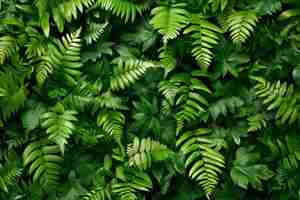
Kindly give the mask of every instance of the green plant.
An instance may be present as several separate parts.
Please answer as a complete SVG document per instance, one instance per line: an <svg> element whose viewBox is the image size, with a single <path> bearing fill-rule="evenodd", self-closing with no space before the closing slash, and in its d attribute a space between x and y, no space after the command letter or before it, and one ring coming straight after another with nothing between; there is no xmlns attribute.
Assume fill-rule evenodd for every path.
<svg viewBox="0 0 300 200"><path fill-rule="evenodd" d="M300 118L299 101L300 71L300 5L298 0L202 0L196 1L164 0L158 1L140 0L0 0L0 199L7 200L180 200L230 199L257 200L300 199L300 139L298 135Z"/></svg>
<svg viewBox="0 0 300 200"><path fill-rule="evenodd" d="M177 140L176 144L180 150L186 157L185 162L185 167L190 169L188 174L190 178L195 180L202 187L205 192L209 199L219 181L218 174L222 173L222 168L224 168L225 164L224 158L221 153L219 153L216 145L213 140L206 136L211 130L202 128L190 132L186 132Z"/></svg>

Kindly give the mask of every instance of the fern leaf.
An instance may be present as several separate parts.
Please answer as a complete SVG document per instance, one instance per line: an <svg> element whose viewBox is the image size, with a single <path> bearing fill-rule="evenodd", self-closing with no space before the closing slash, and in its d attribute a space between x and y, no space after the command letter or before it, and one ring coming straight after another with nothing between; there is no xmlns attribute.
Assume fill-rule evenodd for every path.
<svg viewBox="0 0 300 200"><path fill-rule="evenodd" d="M14 114L23 106L26 99L26 96L27 92L25 87L21 81L23 79L19 79L15 74L11 73L1 73L0 71L0 101L1 113L3 117L4 121L5 121Z"/></svg>
<svg viewBox="0 0 300 200"><path fill-rule="evenodd" d="M93 43L94 42L98 41L101 36L102 35L109 24L108 22L103 23L101 24L92 22L92 23L89 24L87 30L84 32L86 33L83 39L85 40L88 45Z"/></svg>
<svg viewBox="0 0 300 200"><path fill-rule="evenodd" d="M267 126L267 123L265 119L267 117L263 114L256 114L256 115L248 117L247 119L249 128L248 127L248 132L257 131Z"/></svg>
<svg viewBox="0 0 300 200"><path fill-rule="evenodd" d="M109 91L108 91L96 97L92 100L91 99L92 109L92 113L94 113L98 111L100 109L106 108L114 110L127 110L127 108L124 104L122 99L119 97L114 95Z"/></svg>
<svg viewBox="0 0 300 200"><path fill-rule="evenodd" d="M51 75L53 73L54 69L53 63L52 63L50 58L46 57L42 57L40 62L37 64L36 71L36 80L39 87L42 87L44 83L50 74Z"/></svg>
<svg viewBox="0 0 300 200"><path fill-rule="evenodd" d="M182 28L186 26L189 20L188 19L189 13L183 8L187 5L184 3L176 3L168 6L160 6L155 8L151 11L151 15L154 15L152 19L150 20L150 24L162 34L164 43L171 39L175 39L179 34L179 32Z"/></svg>
<svg viewBox="0 0 300 200"><path fill-rule="evenodd" d="M49 37L50 29L50 16L53 16L53 19L58 28L59 31L62 32L64 31L64 27L65 21L70 22L73 18L76 19L79 17L78 10L81 14L83 12L83 8L86 7L86 8L90 7L94 4L94 0L73 0L69 1L69 0L57 2L54 2L46 0L36 0L34 3L38 11L39 18L40 24L46 36Z"/></svg>
<svg viewBox="0 0 300 200"><path fill-rule="evenodd" d="M140 191L147 192L153 187L152 182L148 174L145 173L141 171L132 170L124 173L125 177L124 177L126 182L116 183L112 184L112 192L118 195L121 199L122 200L138 200L138 195L136 194Z"/></svg>
<svg viewBox="0 0 300 200"><path fill-rule="evenodd" d="M255 86L256 92L256 96L261 99L263 104L267 106L266 110L276 110L276 114L275 118L280 121L278 122L281 124L288 122L289 125L297 121L300 121L299 109L299 105L297 103L298 96L294 89L294 85L287 85L287 83L282 83L278 81L274 83L269 82L263 79L257 79L261 81Z"/></svg>
<svg viewBox="0 0 300 200"><path fill-rule="evenodd" d="M208 138L207 136L211 131L208 129L201 128L194 131L185 133L176 141L176 145L179 149L185 156L185 166L188 170L188 176L192 179L196 181L202 187L208 198L212 195L218 183L219 179L218 174L222 174L222 168L226 167L223 155L221 153L214 149L215 145L213 141Z"/></svg>
<svg viewBox="0 0 300 200"><path fill-rule="evenodd" d="M19 177L22 175L22 169L17 166L16 163L8 161L7 161L5 165L4 166L0 164L0 189L6 192L9 192L8 187L12 185L16 185L17 179Z"/></svg>
<svg viewBox="0 0 300 200"><path fill-rule="evenodd" d="M148 61L144 61L132 59L126 60L121 59L118 63L117 69L115 71L115 76L112 77L110 82L110 86L113 91L122 90L136 82L148 69L157 67L158 66L153 63Z"/></svg>
<svg viewBox="0 0 300 200"><path fill-rule="evenodd" d="M208 2L211 6L213 12L217 12L219 9L222 13L226 7L228 3L228 0L209 0L209 2Z"/></svg>
<svg viewBox="0 0 300 200"><path fill-rule="evenodd" d="M33 130L39 126L40 124L41 117L43 113L44 113L46 109L43 105L44 104L40 104L36 103L34 108L30 108L32 109L26 111L23 113L22 114L22 123L23 127L29 131Z"/></svg>
<svg viewBox="0 0 300 200"><path fill-rule="evenodd" d="M252 35L250 34L254 32L256 24L258 21L258 19L255 13L250 11L241 11L234 13L229 16L228 17L226 21L226 31L229 31L232 40L235 44L239 45L246 42L246 40Z"/></svg>
<svg viewBox="0 0 300 200"><path fill-rule="evenodd" d="M62 163L63 159L61 156L57 155L60 151L59 145L50 145L42 141L36 141L29 144L26 148L23 153L23 162L24 166L29 166L29 174L33 176L33 181L40 183L42 187L50 187L54 186L58 184L59 175L62 169L60 165Z"/></svg>
<svg viewBox="0 0 300 200"><path fill-rule="evenodd" d="M221 29L212 23L199 16L192 16L191 22L192 24L184 30L184 34L190 34L191 36L194 40L193 45L192 54L200 65L200 66L207 67L211 64L213 58L213 54L212 49L218 44L219 40L219 36L222 31Z"/></svg>
<svg viewBox="0 0 300 200"><path fill-rule="evenodd" d="M81 58L80 54L81 48L81 42L80 35L81 29L80 29L70 34L67 34L66 36L62 38L62 41L56 41L58 47L57 48L53 48L53 52L51 52L50 57L52 62L57 68L59 72L63 74L66 79L71 83L76 84L76 80L81 74L82 73L78 70L81 68Z"/></svg>
<svg viewBox="0 0 300 200"><path fill-rule="evenodd" d="M86 7L90 7L94 4L94 0L73 0L71 1L65 1L59 6L61 10L60 10L62 15L63 15L65 19L69 22L73 19L71 18L77 19L78 15L78 10L81 12L83 12L83 8Z"/></svg>
<svg viewBox="0 0 300 200"><path fill-rule="evenodd" d="M111 111L109 112L101 112L98 114L97 121L97 125L103 129L109 136L111 136L119 143L123 134L123 130L125 121L125 116L120 112L115 111Z"/></svg>
<svg viewBox="0 0 300 200"><path fill-rule="evenodd" d="M165 160L171 156L172 155L172 151L168 149L165 145L163 145L156 141L154 141L149 138L140 140L136 137L135 137L132 143L129 144L127 148L127 153L129 157L129 165L137 167L141 170L145 170L151 167L153 161L161 161Z"/></svg>
<svg viewBox="0 0 300 200"><path fill-rule="evenodd" d="M223 116L227 116L228 111L230 111L232 113L236 111L237 109L238 108L244 105L244 101L241 99L237 97L231 97L227 98L224 98L220 100L215 103L211 104L209 108L209 111L213 119L215 120L222 114Z"/></svg>
<svg viewBox="0 0 300 200"><path fill-rule="evenodd" d="M131 1L127 0L97 0L96 5L108 11L109 11L113 12L111 13L121 18L122 19L124 19L125 23L130 22L128 21L134 22L135 19L137 15L142 13L142 12L148 8L148 4L147 2L139 3L135 3Z"/></svg>
<svg viewBox="0 0 300 200"><path fill-rule="evenodd" d="M11 56L12 55L13 55L16 50L17 46L16 39L10 36L4 36L0 37L0 64L4 64L5 60Z"/></svg>
<svg viewBox="0 0 300 200"><path fill-rule="evenodd" d="M38 58L46 55L48 50L48 38L47 38L43 35L39 33L37 29L29 27L26 28L26 33L28 34L29 38L29 39L25 44L25 45L27 48L25 53L28 58Z"/></svg>
<svg viewBox="0 0 300 200"><path fill-rule="evenodd" d="M256 9L255 9L257 13L261 14L259 15L264 15L266 14L271 15L276 12L280 10L281 10L282 6L282 2L279 0L264 0L266 1L261 1L256 5Z"/></svg>
<svg viewBox="0 0 300 200"><path fill-rule="evenodd" d="M42 117L43 122L42 123L42 127L46 128L47 130L47 134L49 134L49 140L54 142L59 145L59 146L61 150L63 154L64 152L64 145L68 143L67 140L70 136L75 128L73 122L78 120L75 116L77 112L73 110L65 110L62 104L57 104L56 106L51 109L51 111L43 114Z"/></svg>
<svg viewBox="0 0 300 200"><path fill-rule="evenodd" d="M111 200L112 198L110 192L107 188L99 187L101 188L97 188L88 192L87 194L83 195L81 199L84 200Z"/></svg>
<svg viewBox="0 0 300 200"><path fill-rule="evenodd" d="M165 70L165 78L174 68L175 70L176 64L176 59L173 50L169 46L165 45L159 49L159 56L160 62L164 68Z"/></svg>
<svg viewBox="0 0 300 200"><path fill-rule="evenodd" d="M133 188L132 187L129 183L119 183L117 184L113 184L112 187L112 191L120 196L120 199L123 200L138 200L137 194L133 193L137 191Z"/></svg>
<svg viewBox="0 0 300 200"><path fill-rule="evenodd" d="M161 81L159 90L172 106L178 106L178 111L176 112L177 128L176 133L178 134L183 127L186 122L190 122L197 119L202 114L206 112L206 106L208 106L208 101L200 94L203 92L210 94L211 92L207 86L200 80L190 76L189 74L178 74L174 76L168 81Z"/></svg>
<svg viewBox="0 0 300 200"><path fill-rule="evenodd" d="M233 166L230 172L231 177L234 183L247 190L249 182L255 189L262 190L263 185L261 181L262 180L269 180L274 174L274 172L269 169L267 165L256 163L261 160L260 155L258 152L253 151L253 149L251 146L247 148L243 147L240 147L236 152L236 158L233 163Z"/></svg>

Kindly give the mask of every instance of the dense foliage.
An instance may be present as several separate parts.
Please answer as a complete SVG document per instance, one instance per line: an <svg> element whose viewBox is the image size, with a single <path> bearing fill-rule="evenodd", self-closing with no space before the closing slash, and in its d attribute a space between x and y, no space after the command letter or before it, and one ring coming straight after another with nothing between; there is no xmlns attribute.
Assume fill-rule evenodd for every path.
<svg viewBox="0 0 300 200"><path fill-rule="evenodd" d="M300 0L156 0L0 0L0 200L194 200L205 199L228 200L291 200L300 198L300 137L299 133L300 111Z"/></svg>

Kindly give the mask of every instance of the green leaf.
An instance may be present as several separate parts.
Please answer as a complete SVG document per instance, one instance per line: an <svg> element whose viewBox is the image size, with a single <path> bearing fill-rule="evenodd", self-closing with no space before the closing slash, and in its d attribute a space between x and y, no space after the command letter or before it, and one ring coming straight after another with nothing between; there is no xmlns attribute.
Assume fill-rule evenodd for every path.
<svg viewBox="0 0 300 200"><path fill-rule="evenodd" d="M23 113L22 116L22 121L23 127L30 131L38 127L39 126L42 113L46 112L45 111L45 108L41 105L37 105L36 107Z"/></svg>
<svg viewBox="0 0 300 200"><path fill-rule="evenodd" d="M165 6L165 5L154 8L151 12L151 14L154 17L150 20L150 24L162 34L164 43L165 43L169 40L174 39L179 35L179 31L188 23L188 17L189 13L183 8L187 5L184 3L175 3L177 4L172 4L169 6Z"/></svg>
<svg viewBox="0 0 300 200"><path fill-rule="evenodd" d="M263 190L263 185L262 180L268 180L272 177L274 176L274 172L269 169L267 165L263 164L259 164L260 157L259 153L253 152L253 148L249 148L241 147L236 151L236 158L234 162L233 166L230 172L231 177L234 183L241 187L245 189L247 189L249 184L251 184L254 188L259 190Z"/></svg>

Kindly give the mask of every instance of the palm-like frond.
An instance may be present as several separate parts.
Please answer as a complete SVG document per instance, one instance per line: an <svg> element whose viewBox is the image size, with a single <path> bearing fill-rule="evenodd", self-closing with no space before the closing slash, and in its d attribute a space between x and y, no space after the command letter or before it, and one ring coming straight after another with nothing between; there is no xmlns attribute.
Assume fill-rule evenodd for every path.
<svg viewBox="0 0 300 200"><path fill-rule="evenodd" d="M173 152L166 147L168 146L163 145L156 141L151 140L150 138L144 139L141 140L136 137L135 137L132 143L129 144L127 148L127 153L129 157L129 165L137 167L142 170L145 170L151 167L153 161L161 161L165 160L170 157L171 157Z"/></svg>
<svg viewBox="0 0 300 200"><path fill-rule="evenodd" d="M16 39L14 37L10 36L3 36L1 37L0 38L0 64L3 64L7 58L9 58L16 50L17 46Z"/></svg>
<svg viewBox="0 0 300 200"><path fill-rule="evenodd" d="M167 40L174 39L179 35L179 32L183 27L187 25L189 21L188 19L189 13L183 8L187 5L184 3L174 3L176 4L172 4L164 6L164 5L154 8L151 12L152 15L154 15L150 22L151 25L160 32L163 36L163 40L166 44Z"/></svg>
<svg viewBox="0 0 300 200"><path fill-rule="evenodd" d="M121 112L115 111L109 111L111 112L103 111L105 112L100 112L97 117L97 125L103 129L108 135L112 137L119 143L123 134L123 130L125 121L125 117L124 116Z"/></svg>
<svg viewBox="0 0 300 200"><path fill-rule="evenodd" d="M138 14L140 14L149 7L147 2L137 3L127 0L97 0L95 4L106 10L110 11L115 15L121 18L122 19L124 19L125 23L129 22L129 21L133 22Z"/></svg>
<svg viewBox="0 0 300 200"><path fill-rule="evenodd" d="M210 113L213 119L216 120L221 114L226 117L229 110L231 113L236 112L238 108L244 105L244 101L241 99L237 97L230 97L228 98L223 98L220 100L210 105L209 110Z"/></svg>
<svg viewBox="0 0 300 200"><path fill-rule="evenodd" d="M252 35L250 34L254 32L258 19L255 13L254 12L246 11L242 11L231 14L228 18L227 17L225 28L230 34L232 40L235 44L239 45L246 42L246 40Z"/></svg>
<svg viewBox="0 0 300 200"><path fill-rule="evenodd" d="M91 100L92 110L93 113L97 112L99 109L103 109L105 108L115 110L126 110L127 108L124 104L123 100L119 97L115 95L114 95L109 91L97 96Z"/></svg>
<svg viewBox="0 0 300 200"><path fill-rule="evenodd" d="M179 108L176 113L177 127L176 133L179 133L183 127L185 122L190 122L197 119L200 115L206 112L206 106L208 106L208 101L200 94L204 92L210 94L211 92L209 88L200 80L196 78L192 77L188 74L178 74L171 77L170 81L161 81L159 89L166 99L171 106L175 106Z"/></svg>
<svg viewBox="0 0 300 200"><path fill-rule="evenodd" d="M4 120L6 120L10 117L15 113L23 106L26 99L26 94L27 92L25 86L24 86L22 81L15 75L17 74L9 73L1 73L0 71L0 101L1 113Z"/></svg>
<svg viewBox="0 0 300 200"><path fill-rule="evenodd" d="M213 53L212 49L218 44L220 37L219 35L222 33L222 30L217 26L202 17L198 16L192 16L192 17L191 21L192 25L185 29L184 32L186 34L190 34L193 39L194 39L193 44L192 54L200 65L206 67L210 65L212 61L213 57Z"/></svg>
<svg viewBox="0 0 300 200"><path fill-rule="evenodd" d="M260 78L255 79L259 81L255 87L257 97L261 99L263 104L267 106L266 110L276 110L276 119L278 119L281 124L288 122L289 125L297 121L300 121L299 109L299 105L297 104L298 96L294 89L293 84L289 85L285 82L278 81L274 83L269 82L264 79Z"/></svg>
<svg viewBox="0 0 300 200"><path fill-rule="evenodd" d="M126 60L120 59L122 60L119 60L118 64L114 72L115 75L111 78L110 85L110 86L113 91L122 90L136 82L141 76L145 74L145 73L148 69L158 67L158 65L156 65L152 62L148 61L143 61L134 59L130 59Z"/></svg>
<svg viewBox="0 0 300 200"><path fill-rule="evenodd" d="M83 38L86 42L88 44L93 44L91 43L98 41L101 36L102 35L109 24L108 22L102 23L97 23L91 22L88 26L87 31L86 29L85 34Z"/></svg>
<svg viewBox="0 0 300 200"><path fill-rule="evenodd" d="M67 144L67 140L70 136L75 128L73 122L78 120L75 116L77 112L73 110L65 110L64 106L61 104L57 104L56 106L52 108L50 112L44 113L42 117L43 122L42 123L42 127L46 128L47 130L47 134L49 134L49 140L54 142L59 145L60 148L63 153L64 151L64 145Z"/></svg>
<svg viewBox="0 0 300 200"><path fill-rule="evenodd" d="M81 29L80 29L70 34L67 34L66 36L62 38L62 41L56 40L56 43L57 47L54 47L52 52L50 52L50 57L52 62L56 67L58 72L62 73L65 78L72 84L76 84L76 80L81 74L82 73L78 70L81 68L81 41L80 37Z"/></svg>
<svg viewBox="0 0 300 200"><path fill-rule="evenodd" d="M209 2L208 2L211 6L212 11L215 12L219 11L219 9L222 13L228 4L228 0L209 0Z"/></svg>
<svg viewBox="0 0 300 200"><path fill-rule="evenodd" d="M106 188L100 187L101 188L97 188L88 192L87 194L83 195L81 199L84 200L110 200L112 199L110 191Z"/></svg>
<svg viewBox="0 0 300 200"><path fill-rule="evenodd" d="M222 174L222 170L225 166L225 160L222 154L215 149L215 145L213 141L207 136L211 131L208 129L201 128L194 131L185 133L177 140L176 144L179 149L185 156L185 166L188 170L188 176L192 179L198 182L205 192L208 198L212 195L218 183L219 179L218 174Z"/></svg>
<svg viewBox="0 0 300 200"><path fill-rule="evenodd" d="M166 45L165 45L159 49L159 56L160 62L164 68L165 70L165 76L167 76L169 72L171 72L176 66L176 59L173 51L172 48Z"/></svg>
<svg viewBox="0 0 300 200"><path fill-rule="evenodd" d="M33 175L33 181L36 182L38 181L41 185L43 187L55 186L58 183L59 175L62 169L60 165L63 160L62 156L57 155L60 151L59 145L54 145L48 144L43 141L36 141L30 143L26 148L23 153L23 162L24 166L29 166L29 174Z"/></svg>
<svg viewBox="0 0 300 200"><path fill-rule="evenodd" d="M53 73L54 69L53 63L49 57L44 56L43 58L42 56L36 67L36 80L39 87L42 87L47 78Z"/></svg>
<svg viewBox="0 0 300 200"><path fill-rule="evenodd" d="M251 116L247 118L249 129L248 127L248 132L257 131L267 126L266 118L265 114L258 113L258 114Z"/></svg>
<svg viewBox="0 0 300 200"><path fill-rule="evenodd" d="M126 172L125 170L125 182L116 183L112 184L112 192L116 194L120 197L121 200L137 200L139 195L135 194L139 191L147 192L153 187L152 182L148 174L145 173L140 171L132 171Z"/></svg>
<svg viewBox="0 0 300 200"><path fill-rule="evenodd" d="M86 7L90 7L94 4L94 0L81 0L63 1L59 2L55 1L41 0L37 0L33 3L37 9L39 17L40 26L42 27L44 33L48 38L50 34L50 17L52 16L54 21L58 28L60 32L64 32L64 27L65 21L70 22L74 17L75 19L79 16L79 12L83 13L83 8Z"/></svg>
<svg viewBox="0 0 300 200"><path fill-rule="evenodd" d="M6 192L9 192L9 186L16 185L17 179L17 178L21 176L23 171L22 169L18 167L16 162L12 162L8 160L5 165L1 165L0 163L0 190L2 190Z"/></svg>

